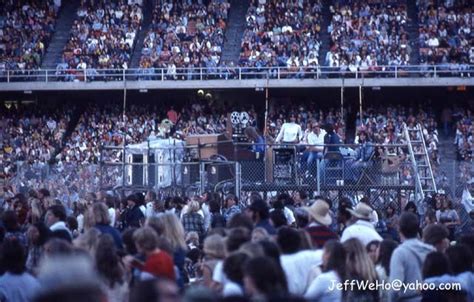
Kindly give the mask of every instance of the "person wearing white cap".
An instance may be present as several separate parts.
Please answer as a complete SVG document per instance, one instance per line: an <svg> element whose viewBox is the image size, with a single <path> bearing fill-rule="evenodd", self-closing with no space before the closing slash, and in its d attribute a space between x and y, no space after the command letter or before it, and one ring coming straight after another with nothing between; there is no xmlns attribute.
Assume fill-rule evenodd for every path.
<svg viewBox="0 0 474 302"><path fill-rule="evenodd" d="M355 223L346 228L343 232L341 238L341 242L344 242L352 238L358 239L365 247L369 243L373 241L381 241L384 239L377 232L374 227L372 223L370 222L373 209L366 204L361 202L357 204L354 210L348 209L352 216L357 219Z"/></svg>

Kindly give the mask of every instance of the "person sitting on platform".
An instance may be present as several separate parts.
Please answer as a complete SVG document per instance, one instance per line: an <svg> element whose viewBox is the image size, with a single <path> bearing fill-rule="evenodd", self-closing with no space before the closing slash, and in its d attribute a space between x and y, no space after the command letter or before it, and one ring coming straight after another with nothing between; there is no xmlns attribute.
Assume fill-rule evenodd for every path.
<svg viewBox="0 0 474 302"><path fill-rule="evenodd" d="M333 145L337 145L341 144L341 139L337 133L335 132L334 127L331 123L326 126L326 134L324 137L324 144L326 145L324 150L324 154L328 153L329 152L335 152L339 153L340 151L340 146L330 146Z"/></svg>
<svg viewBox="0 0 474 302"><path fill-rule="evenodd" d="M356 155L354 159L349 160L350 173L352 181L357 182L360 177L362 170L370 165L370 161L373 153L374 153L374 148L370 142L365 132L361 132L359 135L359 145L356 150Z"/></svg>
<svg viewBox="0 0 474 302"><path fill-rule="evenodd" d="M296 123L296 116L293 112L290 116L290 122L285 122L282 126L278 135L275 141L276 143L291 144L297 144L303 137L301 126Z"/></svg>
<svg viewBox="0 0 474 302"><path fill-rule="evenodd" d="M329 167L333 168L339 166L342 168L343 164L341 156L340 143L341 145L341 139L334 129L334 125L329 123L326 127L326 134L324 137L324 150L323 152L325 160L321 162L321 171L325 171L325 167ZM327 180L326 172L323 176Z"/></svg>
<svg viewBox="0 0 474 302"><path fill-rule="evenodd" d="M265 140L262 136L258 134L257 130L253 127L249 127L245 128L244 133L245 134L247 138L252 144L250 148L251 151L262 155L265 151Z"/></svg>
<svg viewBox="0 0 474 302"><path fill-rule="evenodd" d="M313 170L314 163L318 160L323 158L324 144L324 139L326 135L326 131L320 128L320 124L317 122L312 123L312 130L307 136L307 143L308 145L305 150L302 157L302 163L303 171L309 170L309 174L312 174L311 171L315 172L315 167Z"/></svg>

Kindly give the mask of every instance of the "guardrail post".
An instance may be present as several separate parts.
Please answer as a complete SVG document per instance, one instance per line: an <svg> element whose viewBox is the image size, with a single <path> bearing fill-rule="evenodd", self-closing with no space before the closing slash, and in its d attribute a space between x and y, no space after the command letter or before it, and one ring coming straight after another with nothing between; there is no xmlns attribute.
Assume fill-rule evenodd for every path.
<svg viewBox="0 0 474 302"><path fill-rule="evenodd" d="M200 79L202 82L203 78L203 69L204 68L200 67Z"/></svg>
<svg viewBox="0 0 474 302"><path fill-rule="evenodd" d="M280 79L280 75L281 77L280 72L280 67L277 67L277 73L278 77L277 75L278 79L279 81Z"/></svg>
<svg viewBox="0 0 474 302"><path fill-rule="evenodd" d="M84 69L84 82L87 82L87 69L88 68Z"/></svg>
<svg viewBox="0 0 474 302"><path fill-rule="evenodd" d="M238 200L241 200L241 166L239 162L237 160L235 163L236 176L235 183L235 195L237 196Z"/></svg>
<svg viewBox="0 0 474 302"><path fill-rule="evenodd" d="M355 78L358 79L358 68L356 69Z"/></svg>
<svg viewBox="0 0 474 302"><path fill-rule="evenodd" d="M164 81L164 70L165 69L161 68L161 81Z"/></svg>
<svg viewBox="0 0 474 302"><path fill-rule="evenodd" d="M435 64L434 67L434 72L433 76L436 77L437 75L437 69Z"/></svg>
<svg viewBox="0 0 474 302"><path fill-rule="evenodd" d="M395 78L398 78L398 66L395 65Z"/></svg>
<svg viewBox="0 0 474 302"><path fill-rule="evenodd" d="M320 164L321 160L316 160L317 176L317 181L316 183L318 195L321 195L320 189L321 181L321 173Z"/></svg>
<svg viewBox="0 0 474 302"><path fill-rule="evenodd" d="M241 67L238 68L239 74L239 80L243 79L242 78Z"/></svg>
<svg viewBox="0 0 474 302"><path fill-rule="evenodd" d="M48 70L45 70L45 82L48 83Z"/></svg>
<svg viewBox="0 0 474 302"><path fill-rule="evenodd" d="M10 70L7 70L7 81L9 84L10 80Z"/></svg>
<svg viewBox="0 0 474 302"><path fill-rule="evenodd" d="M202 194L205 190L205 184L204 186L205 180L205 164L204 162L200 162L199 165L200 183L200 193Z"/></svg>

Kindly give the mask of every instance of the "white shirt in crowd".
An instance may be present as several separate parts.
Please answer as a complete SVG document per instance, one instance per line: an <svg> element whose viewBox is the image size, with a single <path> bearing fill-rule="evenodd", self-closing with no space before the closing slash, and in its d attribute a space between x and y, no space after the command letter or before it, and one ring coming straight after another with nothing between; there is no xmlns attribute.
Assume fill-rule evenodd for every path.
<svg viewBox="0 0 474 302"><path fill-rule="evenodd" d="M276 139L276 142L284 142L291 143L303 138L301 126L295 123L284 123L281 128L279 133Z"/></svg>
<svg viewBox="0 0 474 302"><path fill-rule="evenodd" d="M223 287L222 294L224 298L227 297L244 296L244 292L242 286L234 282L230 281L227 281Z"/></svg>
<svg viewBox="0 0 474 302"><path fill-rule="evenodd" d="M110 226L115 226L116 216L116 212L114 208L109 208L108 211L110 223Z"/></svg>
<svg viewBox="0 0 474 302"><path fill-rule="evenodd" d="M78 223L78 229L79 233L82 233L84 229L84 216L83 214L79 214L76 218Z"/></svg>
<svg viewBox="0 0 474 302"><path fill-rule="evenodd" d="M311 283L308 289L303 297L311 301L322 301L337 302L342 300L342 291L333 288L335 284L339 284L341 281L339 277L335 271L328 271L317 276L315 280Z"/></svg>
<svg viewBox="0 0 474 302"><path fill-rule="evenodd" d="M319 135L315 133L312 131L308 134L307 139L307 143L310 145L312 145L320 147L321 151L323 150L324 140L325 135L327 134L325 130L324 129L320 129L320 131Z"/></svg>
<svg viewBox="0 0 474 302"><path fill-rule="evenodd" d="M223 269L223 261L218 261L215 266L214 269L212 276L212 280L217 283L220 283L224 287L227 282L229 282Z"/></svg>
<svg viewBox="0 0 474 302"><path fill-rule="evenodd" d="M153 202L150 202L146 203L145 217L148 218L153 216Z"/></svg>
<svg viewBox="0 0 474 302"><path fill-rule="evenodd" d="M50 230L54 232L55 231L59 231L63 230L68 232L72 239L72 235L71 232L67 227L64 221L57 221L57 222L53 224L50 226Z"/></svg>
<svg viewBox="0 0 474 302"><path fill-rule="evenodd" d="M285 217L288 225L291 225L296 222L296 220L294 214L289 208L285 206L283 210L284 214ZM273 208L269 210L271 211L270 212L274 211L274 208Z"/></svg>
<svg viewBox="0 0 474 302"><path fill-rule="evenodd" d="M375 226L376 226L379 220L377 212L374 210L373 210L370 216L370 222Z"/></svg>
<svg viewBox="0 0 474 302"><path fill-rule="evenodd" d="M358 220L356 222L345 229L342 234L341 238L341 242L343 243L351 238L355 238L360 240L364 247L369 243L373 241L382 241L383 239L376 231L373 224L370 221Z"/></svg>
<svg viewBox="0 0 474 302"><path fill-rule="evenodd" d="M296 295L300 296L304 294L309 285L307 280L310 280L309 275L311 273L314 266L318 266L322 264L322 250L306 250L291 254L280 255L280 260L281 264L286 276L288 284L288 289L290 293Z"/></svg>

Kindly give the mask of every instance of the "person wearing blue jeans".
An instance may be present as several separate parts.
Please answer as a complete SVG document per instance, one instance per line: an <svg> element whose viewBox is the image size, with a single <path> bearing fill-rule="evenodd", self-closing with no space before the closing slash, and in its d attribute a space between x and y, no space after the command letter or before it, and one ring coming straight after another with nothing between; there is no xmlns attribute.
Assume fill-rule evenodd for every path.
<svg viewBox="0 0 474 302"><path fill-rule="evenodd" d="M320 124L317 122L313 122L311 132L307 136L307 143L308 145L302 156L302 163L303 171L307 171L314 176L316 173L316 167L315 165L316 161L323 158L324 142L324 138L326 134L325 130L320 128Z"/></svg>

